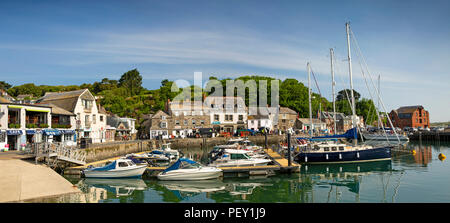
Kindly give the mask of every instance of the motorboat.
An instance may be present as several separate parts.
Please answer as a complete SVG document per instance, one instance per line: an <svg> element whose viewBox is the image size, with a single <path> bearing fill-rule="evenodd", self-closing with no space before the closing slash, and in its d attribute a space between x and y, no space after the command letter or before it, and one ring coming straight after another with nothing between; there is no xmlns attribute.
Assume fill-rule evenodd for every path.
<svg viewBox="0 0 450 223"><path fill-rule="evenodd" d="M102 167L98 167L94 168L94 167L83 170L84 177L87 178L138 178L142 176L148 165L136 165L132 160L120 158Z"/></svg>
<svg viewBox="0 0 450 223"><path fill-rule="evenodd" d="M158 180L204 180L217 178L222 175L222 170L215 167L205 167L198 163L189 159L185 158L180 158L173 164L162 172L157 175Z"/></svg>
<svg viewBox="0 0 450 223"><path fill-rule="evenodd" d="M272 161L270 159L254 158L250 157L247 153L248 153L248 151L242 150L236 150L230 149L225 152L219 157L211 162L208 166L223 167L248 166L261 166L266 165Z"/></svg>

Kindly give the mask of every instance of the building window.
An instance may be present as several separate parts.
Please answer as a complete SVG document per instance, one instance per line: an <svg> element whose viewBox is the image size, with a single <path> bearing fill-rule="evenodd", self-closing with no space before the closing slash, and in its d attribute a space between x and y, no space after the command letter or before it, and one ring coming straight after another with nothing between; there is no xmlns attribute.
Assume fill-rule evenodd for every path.
<svg viewBox="0 0 450 223"><path fill-rule="evenodd" d="M188 125L188 124L187 120L184 120L184 125Z"/></svg>
<svg viewBox="0 0 450 223"><path fill-rule="evenodd" d="M200 120L201 125L204 125L204 120Z"/></svg>
<svg viewBox="0 0 450 223"><path fill-rule="evenodd" d="M103 115L98 116L100 117L100 122L103 122Z"/></svg>
<svg viewBox="0 0 450 223"><path fill-rule="evenodd" d="M92 101L88 100L82 100L82 102L84 109L91 109L92 107Z"/></svg>
<svg viewBox="0 0 450 223"><path fill-rule="evenodd" d="M214 116L214 120L217 121L219 121L219 115L215 114Z"/></svg>
<svg viewBox="0 0 450 223"><path fill-rule="evenodd" d="M166 120L166 116L161 116L162 121L163 120Z"/></svg>
<svg viewBox="0 0 450 223"><path fill-rule="evenodd" d="M194 120L192 120L192 125L195 125L196 123L196 121Z"/></svg>
<svg viewBox="0 0 450 223"><path fill-rule="evenodd" d="M243 115L239 115L239 121L243 121Z"/></svg>
<svg viewBox="0 0 450 223"><path fill-rule="evenodd" d="M179 112L177 110L175 113L175 116L179 116Z"/></svg>
<svg viewBox="0 0 450 223"><path fill-rule="evenodd" d="M96 124L96 115L94 113L93 118L93 124Z"/></svg>
<svg viewBox="0 0 450 223"><path fill-rule="evenodd" d="M161 128L167 128L167 122L161 122L160 125Z"/></svg>
<svg viewBox="0 0 450 223"><path fill-rule="evenodd" d="M175 120L175 125L179 125L179 120Z"/></svg>
<svg viewBox="0 0 450 223"><path fill-rule="evenodd" d="M183 113L184 116L187 116L187 112L185 110Z"/></svg>

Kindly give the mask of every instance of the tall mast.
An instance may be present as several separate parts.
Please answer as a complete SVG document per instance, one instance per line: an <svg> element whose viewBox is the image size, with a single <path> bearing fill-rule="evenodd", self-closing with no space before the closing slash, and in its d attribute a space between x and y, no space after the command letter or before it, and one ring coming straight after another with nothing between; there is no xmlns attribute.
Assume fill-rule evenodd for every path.
<svg viewBox="0 0 450 223"><path fill-rule="evenodd" d="M310 71L310 64L308 61L307 65L308 79L308 88L309 104L309 110L310 126L310 136L312 137L313 126L312 117L312 113L311 96L311 88Z"/></svg>
<svg viewBox="0 0 450 223"><path fill-rule="evenodd" d="M355 116L355 102L353 90L353 86L352 69L351 58L350 41L350 36L349 32L350 30L349 23L346 23L347 42L348 50L348 55L349 73L350 80L351 96L351 101L352 115ZM352 125L355 125L355 122L354 124L352 120ZM354 127L356 126L351 126Z"/></svg>
<svg viewBox="0 0 450 223"><path fill-rule="evenodd" d="M346 24L347 41L348 55L349 73L350 80L351 96L352 118L352 128L356 127L356 124L354 120L355 120L356 116L355 111L356 113L355 106L355 101L353 89L352 69L351 60L350 40L350 29L348 21ZM354 140L357 142L357 139Z"/></svg>
<svg viewBox="0 0 450 223"><path fill-rule="evenodd" d="M335 87L334 70L334 65L333 63L334 53L332 48L330 48L331 67L332 83L332 88L333 106L333 112L334 126L333 133L336 134L336 114L335 97Z"/></svg>

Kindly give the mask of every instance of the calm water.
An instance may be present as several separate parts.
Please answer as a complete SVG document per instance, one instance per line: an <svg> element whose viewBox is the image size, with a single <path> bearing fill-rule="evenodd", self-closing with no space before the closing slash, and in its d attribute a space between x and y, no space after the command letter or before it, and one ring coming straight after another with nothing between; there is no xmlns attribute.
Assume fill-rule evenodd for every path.
<svg viewBox="0 0 450 223"><path fill-rule="evenodd" d="M323 203L372 202L376 203L443 202L450 202L450 160L439 161L438 156L440 152L450 157L450 143L430 143L424 142L420 145L415 142L411 142L406 146L410 150L417 150L416 155L409 153L394 153L392 161L386 161L356 164L314 165L302 166L301 173L276 175L267 177L252 177L228 178L198 182L164 182L156 180L128 179L113 180L95 179L68 179L82 190L83 194L69 197L59 198L54 202L97 202L104 203L129 202L146 203L187 202L191 203L228 202L270 202ZM184 153L196 160L204 161L207 151L198 150Z"/></svg>

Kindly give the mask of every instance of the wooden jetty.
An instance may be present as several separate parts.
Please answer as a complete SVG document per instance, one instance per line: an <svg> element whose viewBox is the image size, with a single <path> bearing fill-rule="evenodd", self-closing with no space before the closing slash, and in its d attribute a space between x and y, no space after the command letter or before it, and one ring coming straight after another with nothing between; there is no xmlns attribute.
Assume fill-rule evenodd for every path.
<svg viewBox="0 0 450 223"><path fill-rule="evenodd" d="M248 166L226 167L220 167L225 175L230 175L237 174L238 176L245 175L265 175L270 174L276 172L284 173L291 172L300 172L300 165L294 162L291 163L291 166L288 165L288 160L282 157L271 149L265 149L266 154L271 158L274 164L270 165L262 166ZM108 159L94 162L90 163L80 166L70 167L65 169L64 174L69 175L81 175L81 171L85 169L90 165L95 166L99 166L109 161L113 161L121 157L115 157ZM154 177L168 167L147 167L147 171L143 174L148 177ZM135 153L137 154L141 154L146 152Z"/></svg>

